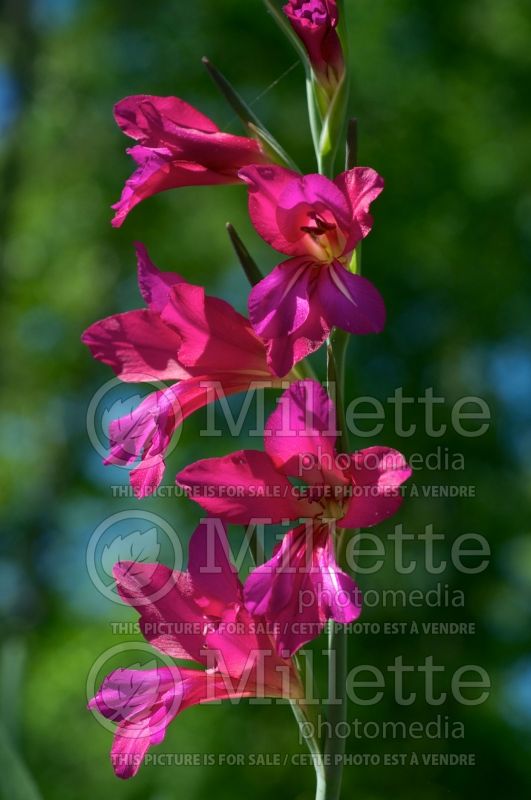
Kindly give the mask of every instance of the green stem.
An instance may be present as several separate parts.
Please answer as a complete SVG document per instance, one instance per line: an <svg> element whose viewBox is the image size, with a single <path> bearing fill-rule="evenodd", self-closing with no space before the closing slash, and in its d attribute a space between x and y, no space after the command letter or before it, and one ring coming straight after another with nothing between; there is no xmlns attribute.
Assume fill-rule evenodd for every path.
<svg viewBox="0 0 531 800"><path fill-rule="evenodd" d="M339 433L338 444L342 453L350 453L348 431L346 424L344 396L346 354L350 337L348 333L335 327L327 343L327 384L329 392L331 392L336 404L337 424Z"/></svg>
<svg viewBox="0 0 531 800"><path fill-rule="evenodd" d="M347 716L346 688L347 670L347 634L345 626L331 622L329 638L329 680L328 684L329 698L328 716L329 734L324 747L325 759L326 789L325 800L336 800L340 797L342 780L343 764L346 743L344 736L338 736L344 729Z"/></svg>
<svg viewBox="0 0 531 800"><path fill-rule="evenodd" d="M299 727L302 737L305 741L309 751L312 756L316 777L316 787L315 800L326 800L327 796L326 777L326 772L323 763L323 758L318 741L315 735L315 726L309 720L309 718L303 706L297 700L291 700L290 703L292 710Z"/></svg>
<svg viewBox="0 0 531 800"><path fill-rule="evenodd" d="M327 717L329 734L324 744L324 776L317 772L317 799L322 800L339 800L341 789L346 739L339 735L343 730L347 715L346 681L347 677L347 630L345 626L332 623L330 627L328 658L328 712ZM307 80L307 97L311 129L319 173L333 179L335 156L345 121L349 90L348 65L347 72L331 103L324 112L319 106L311 74ZM338 445L342 454L350 452L345 416L344 391L346 353L350 336L345 332L334 328L327 342L327 391L335 400L339 430ZM355 165L357 157L357 122L351 122L348 129L347 170ZM346 538L345 531L338 528L335 537L336 561L340 567L344 567ZM345 50L345 61L348 62L346 47L347 38L345 33L346 17L342 0L340 1L341 36ZM314 741L308 744L311 752L320 753L319 744ZM354 262L356 268L360 265Z"/></svg>
<svg viewBox="0 0 531 800"><path fill-rule="evenodd" d="M337 625L332 622L329 633L328 710L327 718L329 734L326 740L324 749L325 757L326 791L324 800L337 800L340 796L346 739L339 735L343 729L347 714L346 680L347 676L347 629L342 625ZM327 344L327 382L328 390L335 398L339 434L338 441L341 454L349 452L348 430L345 423L344 402L345 358L350 334L335 328ZM344 568L345 531L339 528L336 532L336 560L339 566Z"/></svg>
<svg viewBox="0 0 531 800"><path fill-rule="evenodd" d="M318 170L319 174L324 174L324 171L320 146L321 127L322 123L318 112L311 70L306 69L306 89L309 120L313 144L317 162Z"/></svg>

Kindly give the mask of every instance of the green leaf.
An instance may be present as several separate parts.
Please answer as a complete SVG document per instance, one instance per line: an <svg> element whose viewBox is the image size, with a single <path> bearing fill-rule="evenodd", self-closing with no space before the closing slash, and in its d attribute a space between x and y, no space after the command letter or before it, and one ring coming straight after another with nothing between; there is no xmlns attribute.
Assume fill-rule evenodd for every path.
<svg viewBox="0 0 531 800"><path fill-rule="evenodd" d="M339 143L342 137L343 131L345 124L348 95L348 80L346 76L339 85L330 104L327 114L322 127L319 145L319 154L324 173L331 177L333 174L334 163Z"/></svg>
<svg viewBox="0 0 531 800"><path fill-rule="evenodd" d="M289 156L286 152L265 128L256 126L254 123L249 123L248 127L251 133L260 143L265 151L268 152L272 159L284 166L297 172L301 172L296 164Z"/></svg>
<svg viewBox="0 0 531 800"><path fill-rule="evenodd" d="M232 85L207 57L203 57L202 62L210 76L232 108L246 126L250 123L260 126L261 124L258 118Z"/></svg>
<svg viewBox="0 0 531 800"><path fill-rule="evenodd" d="M272 159L285 166L298 171L297 167L284 149L272 135L228 80L212 63L208 58L203 57L202 62L213 80L231 107L249 131L263 146L265 150Z"/></svg>
<svg viewBox="0 0 531 800"><path fill-rule="evenodd" d="M261 281L263 277L256 263L245 246L231 223L227 223L226 228L233 247L243 269L251 285L254 286Z"/></svg>

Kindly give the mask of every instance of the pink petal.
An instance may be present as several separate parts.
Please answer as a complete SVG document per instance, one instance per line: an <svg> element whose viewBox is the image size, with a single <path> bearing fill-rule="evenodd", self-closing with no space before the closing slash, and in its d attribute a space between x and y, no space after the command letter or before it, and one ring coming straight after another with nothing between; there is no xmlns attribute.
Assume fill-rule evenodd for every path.
<svg viewBox="0 0 531 800"><path fill-rule="evenodd" d="M206 643L210 653L215 659L215 667L220 671L244 686L255 688L257 681L256 669L258 656L266 649L265 656L276 656L271 639L257 636L256 629L261 623L264 627L263 621L252 618L244 608L240 607L236 612L228 613L214 626L210 626L206 634Z"/></svg>
<svg viewBox="0 0 531 800"><path fill-rule="evenodd" d="M307 236L301 228L305 225L309 225L308 212L322 214L328 212L332 215L333 221L342 231L347 231L351 223L351 211L349 203L344 193L330 179L318 174L311 174L303 176L298 176L286 184L278 199L277 218L279 229L285 238L292 243L292 253L296 255L305 255L308 251Z"/></svg>
<svg viewBox="0 0 531 800"><path fill-rule="evenodd" d="M219 129L211 120L196 109L178 97L161 97L146 95L128 96L117 103L114 110L115 120L124 133L128 136L147 145L158 147L166 131L171 132L174 127L183 127L194 128L209 133L216 133Z"/></svg>
<svg viewBox="0 0 531 800"><path fill-rule="evenodd" d="M310 303L309 296L315 268L306 258L292 258L275 267L269 275L252 288L249 298L249 317L256 332L265 339L283 337L292 333L303 325L310 312Z"/></svg>
<svg viewBox="0 0 531 800"><path fill-rule="evenodd" d="M320 308L310 301L310 312L306 321L297 329L288 335L271 338L266 340L267 360L272 372L280 377L287 375L297 363L320 348L330 333L330 328L322 316Z"/></svg>
<svg viewBox="0 0 531 800"><path fill-rule="evenodd" d="M298 361L319 349L335 325L354 334L376 333L383 329L385 322L385 306L380 294L372 284L362 277L348 272L337 261L330 265L308 265L303 273L296 268L304 259L291 259L275 268L272 273L252 290L249 301L250 318L253 326L265 341L269 366L274 373L280 377L287 375ZM301 311L306 305L308 314L303 323L296 327L303 315ZM297 277L297 284L290 285L288 277Z"/></svg>
<svg viewBox="0 0 531 800"><path fill-rule="evenodd" d="M178 352L181 345L181 338L173 329L163 323L158 314L146 309L141 309L111 316L95 323L83 333L82 340L89 348L94 358L110 366L122 381L131 382L178 380L189 377L189 372L178 362Z"/></svg>
<svg viewBox="0 0 531 800"><path fill-rule="evenodd" d="M118 724L111 752L111 761L116 775L123 779L131 778L138 772L145 754L151 745L158 744L164 739L167 726L182 708L183 702L183 673L189 673L189 670L159 668L150 670L119 669L107 676L97 694L89 703L89 708L96 710L106 718Z"/></svg>
<svg viewBox="0 0 531 800"><path fill-rule="evenodd" d="M233 695L223 676L213 675L205 671L164 667L147 671L126 669L117 670L106 678L98 693L89 703L89 708L97 710L108 719L118 723L111 752L111 761L116 775L124 780L133 776L138 772L148 747L162 743L168 725L177 715L190 706L205 702L229 698Z"/></svg>
<svg viewBox="0 0 531 800"><path fill-rule="evenodd" d="M150 466L149 458L152 464L157 463L164 456L164 452L169 444L173 432L181 420L180 406L176 398L176 393L180 385L176 383L173 387L150 394L129 414L111 422L108 430L111 443L111 451L104 463L124 466L135 462L141 456L145 467Z"/></svg>
<svg viewBox="0 0 531 800"><path fill-rule="evenodd" d="M178 131L175 147L168 141L176 161L197 163L205 166L213 173L219 175L227 183L238 183L242 180L238 175L239 170L247 165L269 163L268 157L264 155L258 143L255 139L219 132L212 134L205 133L183 128Z"/></svg>
<svg viewBox="0 0 531 800"><path fill-rule="evenodd" d="M340 523L342 527L350 528L367 527L375 525L396 513L402 503L402 497L399 488L412 475L412 470L407 464L403 455L394 449L376 446L359 451L352 456L352 463L348 472L353 483L353 495L348 505L347 513Z"/></svg>
<svg viewBox="0 0 531 800"><path fill-rule="evenodd" d="M177 475L177 484L187 489L189 497L214 516L238 524L247 524L258 518L267 520L271 523L277 523L283 520L293 520L305 514L303 504L296 501L294 489L286 478L277 471L269 456L259 451L245 450L224 457L206 459L195 463L187 467Z"/></svg>
<svg viewBox="0 0 531 800"><path fill-rule="evenodd" d="M294 178L298 177L298 173L279 166L273 165L262 166L254 165L239 170L239 178L249 185L249 213L254 226L263 239L280 252L293 255L292 244L284 237L279 228L277 218L277 213L279 198L283 190Z"/></svg>
<svg viewBox="0 0 531 800"><path fill-rule="evenodd" d="M278 468L286 474L302 478L308 483L323 482L322 466L331 471L335 462L336 420L335 407L328 394L318 382L311 380L304 380L291 385L279 400L277 408L269 418L265 426L264 439L266 451Z"/></svg>
<svg viewBox="0 0 531 800"><path fill-rule="evenodd" d="M152 736L149 726L146 721L146 725L142 728L138 723L130 734L124 735L120 732L116 732L114 738L111 753L111 762L115 775L122 780L126 780L135 776L138 772L142 764L144 758L151 745L155 743L151 740L158 734Z"/></svg>
<svg viewBox="0 0 531 800"><path fill-rule="evenodd" d="M251 322L256 331L265 341L269 368L275 375L282 377L288 374L295 364L318 349L330 333L330 327L324 318L317 294L322 271L327 268L310 263L307 258L294 258L280 264L262 281L252 289L249 299L249 311Z"/></svg>
<svg viewBox="0 0 531 800"><path fill-rule="evenodd" d="M321 599L322 609L327 619L331 619L338 623L348 624L356 620L361 613L362 607L361 592L352 578L340 569L335 560L334 547L332 536L328 535L325 540L321 539L315 550L315 562L320 571L318 590Z"/></svg>
<svg viewBox="0 0 531 800"><path fill-rule="evenodd" d="M158 269L150 259L146 247L140 243L136 243L135 247L137 255L138 277L138 281L141 294L150 309L155 312L160 312L168 302L171 288L175 285L184 281L178 274L171 272L163 272Z"/></svg>
<svg viewBox="0 0 531 800"><path fill-rule="evenodd" d="M164 473L164 458L173 436L184 420L197 410L218 398L221 391L225 397L243 391L249 386L249 379L244 376L237 376L213 381L204 376L188 379L155 393L148 395L138 407L128 415L112 422L110 428L111 451L104 464L130 465L140 458L140 463L130 474L131 483L137 497L144 497L153 493L159 485Z"/></svg>
<svg viewBox="0 0 531 800"><path fill-rule="evenodd" d="M140 166L126 182L119 201L111 207L116 211L112 223L113 227L120 227L132 209L143 200L156 194L172 189L187 186L213 185L238 182L235 175L219 173L201 164L183 160L172 160L172 155L165 149L150 149L143 146L138 146L128 151Z"/></svg>
<svg viewBox="0 0 531 800"><path fill-rule="evenodd" d="M133 207L149 196L177 187L196 185L212 185L238 182L238 169L249 164L269 162L255 139L222 133L213 122L195 109L177 98L161 98L150 96L136 96L120 101L115 110L116 120L124 132L139 143L128 151L139 167L126 183L119 202L113 206L116 212L112 225L119 227Z"/></svg>
<svg viewBox="0 0 531 800"><path fill-rule="evenodd" d="M188 573L173 571L164 565L138 562L118 562L113 571L118 591L122 599L140 613L140 627L145 638L161 651L174 658L191 660L200 663L205 663L204 644L204 634L205 618L203 610L195 600L193 583Z"/></svg>
<svg viewBox="0 0 531 800"><path fill-rule="evenodd" d="M351 216L352 220L350 234L345 252L351 252L361 240L370 233L373 223L373 219L369 212L370 205L384 189L384 180L376 171L367 167L357 167L341 174L335 179L335 183L339 188L349 199L351 207Z"/></svg>
<svg viewBox="0 0 531 800"><path fill-rule="evenodd" d="M322 315L330 328L337 327L352 334L368 334L381 332L385 326L386 312L383 299L372 283L363 277L349 272L338 261L321 269L317 290L313 302L320 305Z"/></svg>
<svg viewBox="0 0 531 800"><path fill-rule="evenodd" d="M131 470L129 475L130 483L134 491L135 497L140 498L151 496L157 489L162 481L165 471L165 463L162 457L156 460L151 459L148 466L142 464Z"/></svg>
<svg viewBox="0 0 531 800"><path fill-rule="evenodd" d="M172 289L168 303L161 314L163 321L177 333L180 339L179 361L196 374L216 376L224 373L235 378L239 374L242 380L245 373L253 375L257 380L261 377L269 377L271 373L267 366L264 345L254 333L248 321L223 300L206 295L203 288L182 283Z"/></svg>
<svg viewBox="0 0 531 800"><path fill-rule="evenodd" d="M210 518L200 523L190 540L189 547L189 563L188 567L197 601L198 597L204 612L211 616L222 616L226 607L239 603L241 598L241 586L237 572L230 560L230 551L225 527L220 520Z"/></svg>
<svg viewBox="0 0 531 800"><path fill-rule="evenodd" d="M293 675L293 668L283 657L278 655L273 641L266 631L266 622L262 619L253 618L242 607L234 619L229 617L207 632L206 641L210 652L215 655L218 670L229 677L227 683L233 687L232 696L285 697L301 697L301 688Z"/></svg>
<svg viewBox="0 0 531 800"><path fill-rule="evenodd" d="M101 687L97 694L89 703L89 708L95 708L106 718L116 722L123 722L152 709L163 693L175 685L174 678L180 683L177 668L174 673L168 668L146 670L117 669L105 678Z"/></svg>
<svg viewBox="0 0 531 800"><path fill-rule="evenodd" d="M250 574L244 586L244 597L247 609L254 615L264 615L274 629L277 651L292 654L321 633L328 619L343 623L350 622L359 616L361 609L359 593L353 580L339 569L334 559L332 542L327 529L323 527L312 530L302 526L287 533L273 558Z"/></svg>
<svg viewBox="0 0 531 800"><path fill-rule="evenodd" d="M233 182L238 182L237 173L238 169L249 164L267 162L256 139L221 132L211 120L192 107L176 98L159 98L151 97L143 100L137 108L134 117L136 122L140 122L141 128L134 124L125 132L140 142L140 147L167 153L173 161L202 165L215 173L221 173L232 178ZM136 158L137 145L131 154Z"/></svg>
<svg viewBox="0 0 531 800"><path fill-rule="evenodd" d="M295 364L320 348L334 324L328 317L340 320L346 318L342 311L348 301L332 280L327 265L312 263L305 257L290 259L277 266L269 275L252 289L249 299L249 315L254 328L265 341L269 366L275 375L282 377L288 374ZM360 302L366 302L371 321L365 322L360 311L354 327L363 328L379 324L382 312L380 296L368 281L361 279L353 281ZM337 283L346 291L335 274L343 276L344 269L339 264L333 273ZM350 317L355 308L349 298L347 325L353 327ZM346 286L351 285L347 274Z"/></svg>

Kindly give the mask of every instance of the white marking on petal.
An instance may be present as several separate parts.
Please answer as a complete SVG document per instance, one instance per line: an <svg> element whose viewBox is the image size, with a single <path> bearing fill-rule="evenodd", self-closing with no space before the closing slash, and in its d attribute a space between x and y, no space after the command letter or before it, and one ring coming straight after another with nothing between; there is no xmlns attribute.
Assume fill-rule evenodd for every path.
<svg viewBox="0 0 531 800"><path fill-rule="evenodd" d="M342 294L356 307L359 306L352 297L346 286L344 284L332 265L330 265L329 269L332 280L335 285Z"/></svg>

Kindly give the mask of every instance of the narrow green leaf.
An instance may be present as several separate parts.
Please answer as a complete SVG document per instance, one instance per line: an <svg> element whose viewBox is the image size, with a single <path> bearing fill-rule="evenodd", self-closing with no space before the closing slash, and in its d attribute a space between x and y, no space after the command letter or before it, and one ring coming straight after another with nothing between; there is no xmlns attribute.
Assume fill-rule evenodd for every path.
<svg viewBox="0 0 531 800"><path fill-rule="evenodd" d="M321 132L322 122L315 93L313 74L310 71L306 79L306 88L308 112L313 145L318 161L319 159L319 144L321 136Z"/></svg>
<svg viewBox="0 0 531 800"><path fill-rule="evenodd" d="M248 127L250 131L258 140L262 145L265 151L269 153L274 160L284 166L295 171L301 172L297 165L290 157L287 153L268 131L262 126L259 127L252 123L248 123Z"/></svg>
<svg viewBox="0 0 531 800"><path fill-rule="evenodd" d="M234 111L248 130L263 146L272 159L285 166L298 171L297 167L284 149L268 130L228 80L212 63L208 58L203 57L202 61L210 76Z"/></svg>
<svg viewBox="0 0 531 800"><path fill-rule="evenodd" d="M212 79L228 102L231 107L246 126L250 123L261 127L261 123L254 113L235 89L232 85L207 57L203 57L202 62Z"/></svg>
<svg viewBox="0 0 531 800"><path fill-rule="evenodd" d="M263 277L256 263L245 246L231 223L227 223L226 228L233 247L247 278L252 286L254 286L261 281Z"/></svg>
<svg viewBox="0 0 531 800"><path fill-rule="evenodd" d="M355 168L358 164L358 120L355 118L350 118L347 126L346 149L346 171ZM349 271L355 274L361 274L361 256L362 242L360 242L352 254L348 267Z"/></svg>

